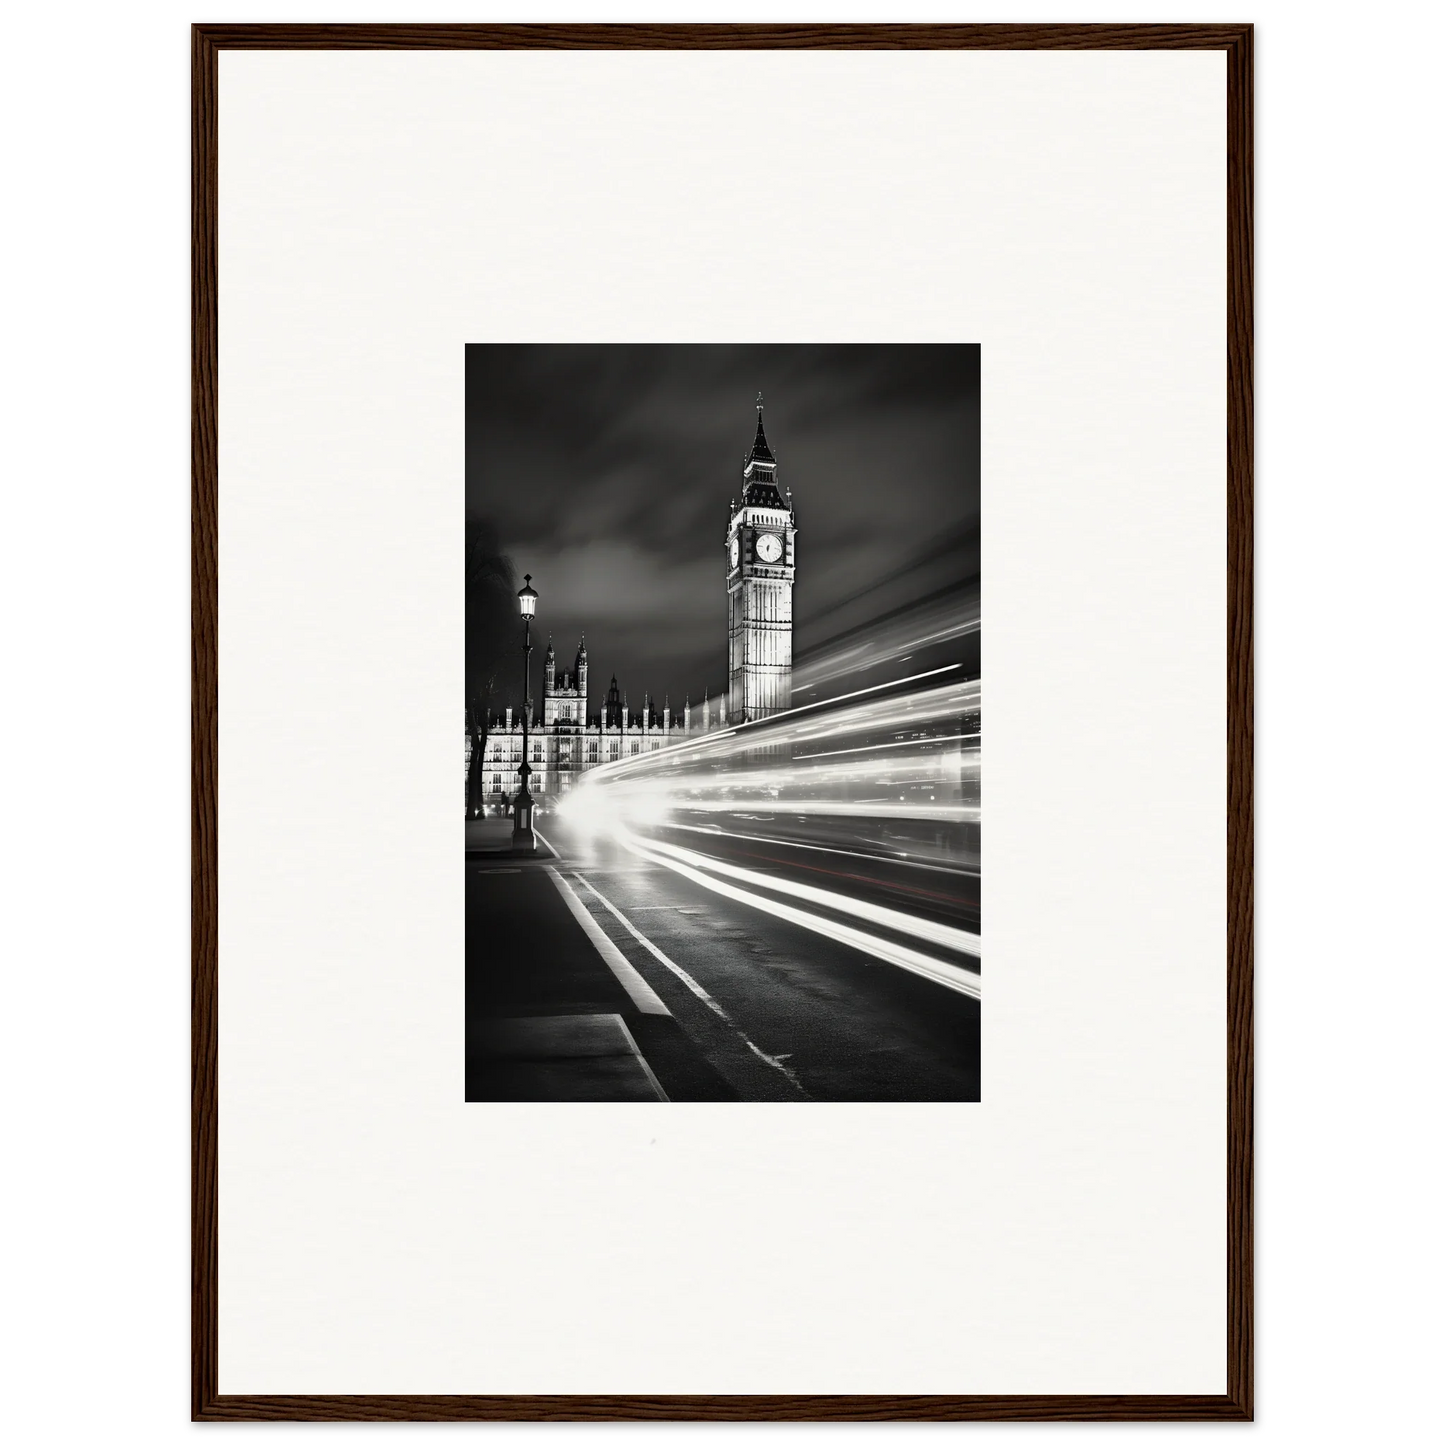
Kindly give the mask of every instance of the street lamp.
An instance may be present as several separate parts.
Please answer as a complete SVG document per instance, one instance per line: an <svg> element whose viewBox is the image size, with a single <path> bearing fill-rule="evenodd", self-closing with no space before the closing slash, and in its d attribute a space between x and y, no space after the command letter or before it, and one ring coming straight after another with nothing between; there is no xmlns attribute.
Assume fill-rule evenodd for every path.
<svg viewBox="0 0 1445 1445"><path fill-rule="evenodd" d="M535 851L535 839L532 824L534 803L528 784L531 768L529 760L530 664L530 622L535 613L538 594L530 585L532 574L526 574L523 587L518 593L519 611L524 623L524 689L522 715L523 733L522 761L519 771L521 785L514 801L514 827L512 842L514 851Z"/></svg>

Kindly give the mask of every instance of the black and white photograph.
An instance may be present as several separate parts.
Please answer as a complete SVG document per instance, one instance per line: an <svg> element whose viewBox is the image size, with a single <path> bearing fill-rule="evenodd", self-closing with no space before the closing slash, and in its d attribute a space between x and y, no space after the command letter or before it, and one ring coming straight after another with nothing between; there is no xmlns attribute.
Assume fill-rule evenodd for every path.
<svg viewBox="0 0 1445 1445"><path fill-rule="evenodd" d="M980 348L976 345L475 345L466 347L465 723L466 1093L467 1102L979 1101L981 1094Z"/></svg>

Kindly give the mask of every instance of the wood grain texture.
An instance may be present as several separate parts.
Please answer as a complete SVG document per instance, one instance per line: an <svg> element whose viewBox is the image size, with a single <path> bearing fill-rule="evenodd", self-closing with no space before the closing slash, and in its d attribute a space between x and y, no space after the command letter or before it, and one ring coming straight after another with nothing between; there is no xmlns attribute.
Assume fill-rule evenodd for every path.
<svg viewBox="0 0 1445 1445"><path fill-rule="evenodd" d="M198 28L192 37L192 556L192 1410L197 1419L217 1397L217 1207L218 791L218 612L217 173L218 142L217 49Z"/></svg>
<svg viewBox="0 0 1445 1445"><path fill-rule="evenodd" d="M721 23L690 25L643 24L419 25L318 24L314 25L207 25L195 27L215 48L260 49L781 49L1229 49L1249 27L1238 25L947 25L901 24L838 25L816 24L751 25Z"/></svg>
<svg viewBox="0 0 1445 1445"><path fill-rule="evenodd" d="M1253 28L1247 25L197 25L192 32L192 1417L197 1420L1248 1420L1253 1418ZM259 1395L218 1394L217 1189L217 293L218 54L221 49L1221 49L1228 61L1227 392L1227 1393L1218 1396L1009 1395Z"/></svg>
<svg viewBox="0 0 1445 1445"><path fill-rule="evenodd" d="M194 1417L198 1419L253 1420L412 1421L517 1420L566 1422L634 1420L804 1421L965 1420L1061 1421L1227 1421L1247 1419L1229 1396L1119 1395L676 1395L226 1395Z"/></svg>
<svg viewBox="0 0 1445 1445"><path fill-rule="evenodd" d="M1228 53L1227 302L1227 836L1227 1068L1228 1090L1227 1160L1228 1392L1245 1419L1253 1419L1253 436L1253 30L1245 26Z"/></svg>

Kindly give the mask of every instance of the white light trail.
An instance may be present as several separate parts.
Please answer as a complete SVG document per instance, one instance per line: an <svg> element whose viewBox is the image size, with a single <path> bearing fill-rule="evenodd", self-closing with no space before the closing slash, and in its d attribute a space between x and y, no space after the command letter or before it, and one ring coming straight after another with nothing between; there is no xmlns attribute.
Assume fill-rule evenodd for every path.
<svg viewBox="0 0 1445 1445"><path fill-rule="evenodd" d="M981 954L980 936L957 928L803 883L777 878L716 859L704 854L649 838L644 846L690 865L772 891L784 893L935 945L977 957ZM624 832L624 841L638 842L634 836Z"/></svg>
<svg viewBox="0 0 1445 1445"><path fill-rule="evenodd" d="M846 924L801 910L762 895L749 892L681 861L656 852L632 835L623 833L622 841L635 855L676 872L707 889L840 942L974 999L980 998L981 980L978 974L933 958L886 939L876 937Z"/></svg>
<svg viewBox="0 0 1445 1445"><path fill-rule="evenodd" d="M715 815L726 827L744 819L786 819L796 824L795 833L822 846L850 841L838 833L871 829L884 844L880 824L936 828L943 833L919 843L934 864L961 864L945 871L977 873L977 843L960 832L981 823L978 784L982 759L975 719L980 706L980 681L959 677L956 663L895 682L879 684L751 724L593 770L583 776L561 806L584 827L609 829L616 821L647 836L655 827L703 822ZM897 843L860 855L875 857L898 851ZM921 683L922 691L899 692L900 685Z"/></svg>
<svg viewBox="0 0 1445 1445"><path fill-rule="evenodd" d="M963 741L980 737L980 733L969 733L913 738L887 743L862 746L856 748L833 750L819 753L795 754L793 761L799 762L811 759L849 755L859 753L922 747L934 744Z"/></svg>
<svg viewBox="0 0 1445 1445"><path fill-rule="evenodd" d="M865 861L885 861L907 867L950 874L959 872L978 875L979 867L966 864L952 866L924 862L891 854L881 854L809 843L760 834L741 833L723 829L716 825L694 825L672 822L667 825L674 830L695 832L710 837L724 837L738 840L824 853Z"/></svg>
<svg viewBox="0 0 1445 1445"><path fill-rule="evenodd" d="M779 716L794 716L817 708L831 705L887 689L895 688L945 673L959 670L962 665L955 663L893 681L878 684L817 702L803 705Z"/></svg>
<svg viewBox="0 0 1445 1445"><path fill-rule="evenodd" d="M591 770L587 776L599 783L615 782L638 772L655 774L657 770L747 754L759 748L858 732L865 726L882 726L895 717L898 726L915 725L968 708L970 698L976 706L979 685L976 679L861 703L859 699L960 670L958 663L887 682L789 710L772 717L643 754L610 762ZM831 710L820 717L810 716L822 707Z"/></svg>
<svg viewBox="0 0 1445 1445"><path fill-rule="evenodd" d="M976 633L980 628L980 602L976 594L962 599L956 594L922 600L901 614L878 619L860 635L851 633L822 645L820 649L799 662L794 673L795 690L804 691L854 673L887 664L905 662L918 650Z"/></svg>
<svg viewBox="0 0 1445 1445"><path fill-rule="evenodd" d="M736 801L709 799L684 799L671 794L671 806L683 811L724 812L746 817L743 811L759 814L779 814L800 817L844 817L953 822L980 822L980 805L930 803L927 799L914 801L838 802L823 800L763 800L751 798Z"/></svg>

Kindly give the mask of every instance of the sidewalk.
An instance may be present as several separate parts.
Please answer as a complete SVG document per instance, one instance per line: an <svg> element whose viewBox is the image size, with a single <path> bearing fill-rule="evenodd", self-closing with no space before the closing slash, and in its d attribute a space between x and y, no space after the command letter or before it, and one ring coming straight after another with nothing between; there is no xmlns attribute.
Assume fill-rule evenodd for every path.
<svg viewBox="0 0 1445 1445"><path fill-rule="evenodd" d="M682 1029L666 1004L635 971L551 862L552 854L518 855L495 848L473 850L469 843L466 884L466 1098L468 1102L629 1102L736 1098ZM501 820L482 820L494 833Z"/></svg>
<svg viewBox="0 0 1445 1445"><path fill-rule="evenodd" d="M550 859L555 856L539 839L534 853L514 853L512 849L513 820L509 817L489 817L465 821L465 850L468 858L480 855Z"/></svg>
<svg viewBox="0 0 1445 1445"><path fill-rule="evenodd" d="M549 1016L476 1020L468 1032L467 1100L664 1102L668 1100L619 1014L567 1014Z"/></svg>

